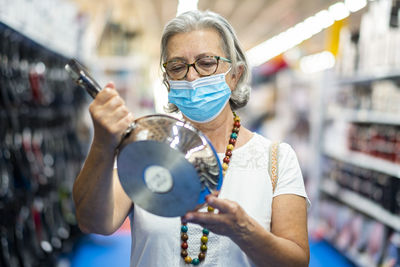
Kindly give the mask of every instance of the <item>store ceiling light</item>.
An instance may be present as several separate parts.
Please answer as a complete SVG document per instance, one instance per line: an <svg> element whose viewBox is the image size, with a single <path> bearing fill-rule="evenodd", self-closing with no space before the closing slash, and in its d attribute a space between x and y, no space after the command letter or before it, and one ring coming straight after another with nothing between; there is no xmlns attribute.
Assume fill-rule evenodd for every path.
<svg viewBox="0 0 400 267"><path fill-rule="evenodd" d="M178 16L183 13L187 11L193 10L197 10L198 8L198 0L179 0L177 9L177 13L176 16Z"/></svg>
<svg viewBox="0 0 400 267"><path fill-rule="evenodd" d="M292 48L332 25L335 20L341 20L349 16L350 12L355 12L366 6L366 0L347 0L344 2L338 2L330 6L327 10L323 10L308 18L285 31L248 50L246 53L250 65L253 67L263 64L274 57Z"/></svg>
<svg viewBox="0 0 400 267"><path fill-rule="evenodd" d="M314 15L314 16L317 20L317 22L321 27L325 29L326 28L330 27L334 22L335 21L332 15L329 11L325 10L323 10Z"/></svg>
<svg viewBox="0 0 400 267"><path fill-rule="evenodd" d="M350 12L355 12L363 8L367 5L367 1L365 0L345 0L344 4Z"/></svg>
<svg viewBox="0 0 400 267"><path fill-rule="evenodd" d="M313 73L325 70L331 68L335 65L335 58L334 56L331 52L327 51L323 51L323 52L303 57L300 61L300 69L305 73Z"/></svg>
<svg viewBox="0 0 400 267"><path fill-rule="evenodd" d="M328 10L335 20L338 21L343 19L349 16L350 13L346 6L343 2L339 2L330 6Z"/></svg>

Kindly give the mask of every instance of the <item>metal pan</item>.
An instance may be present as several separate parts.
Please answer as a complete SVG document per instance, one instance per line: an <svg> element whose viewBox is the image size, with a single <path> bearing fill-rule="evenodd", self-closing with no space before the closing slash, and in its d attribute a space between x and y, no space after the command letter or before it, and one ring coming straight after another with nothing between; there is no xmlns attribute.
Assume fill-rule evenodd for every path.
<svg viewBox="0 0 400 267"><path fill-rule="evenodd" d="M118 174L122 187L135 204L151 213L161 216L168 217L182 216L188 211L192 210L199 204L203 204L206 196L215 190L219 190L222 184L222 169L217 155L208 138L188 122L177 119L171 116L157 114L139 118L132 123L125 132L117 150L117 160ZM78 85L84 88L94 99L101 88L97 83L80 63L72 58L65 67L68 72Z"/></svg>

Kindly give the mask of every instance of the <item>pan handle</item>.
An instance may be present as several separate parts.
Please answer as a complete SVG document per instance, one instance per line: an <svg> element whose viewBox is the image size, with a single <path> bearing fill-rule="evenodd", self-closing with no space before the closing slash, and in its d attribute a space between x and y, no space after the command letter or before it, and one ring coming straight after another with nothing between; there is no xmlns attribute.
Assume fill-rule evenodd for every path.
<svg viewBox="0 0 400 267"><path fill-rule="evenodd" d="M75 59L70 59L68 63L65 65L65 69L69 74L74 81L81 87L85 89L90 95L93 99L97 96L98 93L102 90L100 86L91 76L82 64L80 63Z"/></svg>
<svg viewBox="0 0 400 267"><path fill-rule="evenodd" d="M79 86L87 91L94 100L97 95L102 89L98 83L93 79L84 66L75 59L70 59L68 63L65 65L65 69L71 77ZM117 147L117 151L118 151L124 140L128 137L135 127L137 123L133 122L125 131L122 136L121 140Z"/></svg>

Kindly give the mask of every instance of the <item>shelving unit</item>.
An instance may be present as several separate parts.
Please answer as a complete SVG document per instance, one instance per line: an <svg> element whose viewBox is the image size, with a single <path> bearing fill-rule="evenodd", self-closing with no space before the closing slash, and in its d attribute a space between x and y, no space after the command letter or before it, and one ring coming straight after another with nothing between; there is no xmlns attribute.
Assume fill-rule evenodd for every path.
<svg viewBox="0 0 400 267"><path fill-rule="evenodd" d="M363 123L371 123L391 125L400 125L400 116L397 114L395 114L384 112L369 110L342 109L338 107L330 107L327 112L327 119L334 120L342 120L350 122Z"/></svg>
<svg viewBox="0 0 400 267"><path fill-rule="evenodd" d="M336 149L329 149L325 148L323 152L325 155L333 158L339 160L352 164L356 166L372 170L384 173L400 179L400 165L379 158L373 157L369 155L363 153L351 151L343 149L342 150Z"/></svg>
<svg viewBox="0 0 400 267"><path fill-rule="evenodd" d="M391 238L400 232L399 196L400 188L400 165L397 160L399 139L400 118L398 111L398 103L400 95L400 56L395 48L400 44L393 40L400 32L399 28L389 21L394 22L393 12L400 9L390 1L382 0L369 3L367 11L360 17L360 21L354 23L357 27L348 26L341 32L338 54L335 69L324 73L324 80L321 84L321 118L316 124L319 144L316 148L317 160L323 163L318 174L320 207L319 212L321 229L327 233L325 237L328 242L357 266L384 266L390 262L399 263L399 257L391 255L388 249L393 245ZM367 249L372 246L379 246L378 250ZM379 158L378 155L392 160Z"/></svg>
<svg viewBox="0 0 400 267"><path fill-rule="evenodd" d="M321 190L326 194L340 201L356 210L369 216L396 230L396 231L400 231L400 217L392 214L367 198L363 197L356 193L346 189L341 188L340 186L333 181L325 178L321 186Z"/></svg>
<svg viewBox="0 0 400 267"><path fill-rule="evenodd" d="M386 72L378 73L374 75L358 75L353 77L343 78L339 79L335 84L338 86L348 85L357 84L368 84L375 81L391 79L389 80L400 80L400 71L392 71L390 72Z"/></svg>

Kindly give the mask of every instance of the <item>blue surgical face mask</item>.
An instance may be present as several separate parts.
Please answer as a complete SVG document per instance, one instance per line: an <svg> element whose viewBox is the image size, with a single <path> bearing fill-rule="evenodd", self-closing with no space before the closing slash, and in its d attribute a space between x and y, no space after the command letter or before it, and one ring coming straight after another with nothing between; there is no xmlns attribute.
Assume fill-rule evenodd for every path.
<svg viewBox="0 0 400 267"><path fill-rule="evenodd" d="M195 122L202 123L208 122L216 118L221 112L230 99L231 91L225 79L226 74L231 70L228 70L228 72L204 77L197 79L191 82L183 80L169 80L170 90L168 96L169 102L175 104L186 117Z"/></svg>

